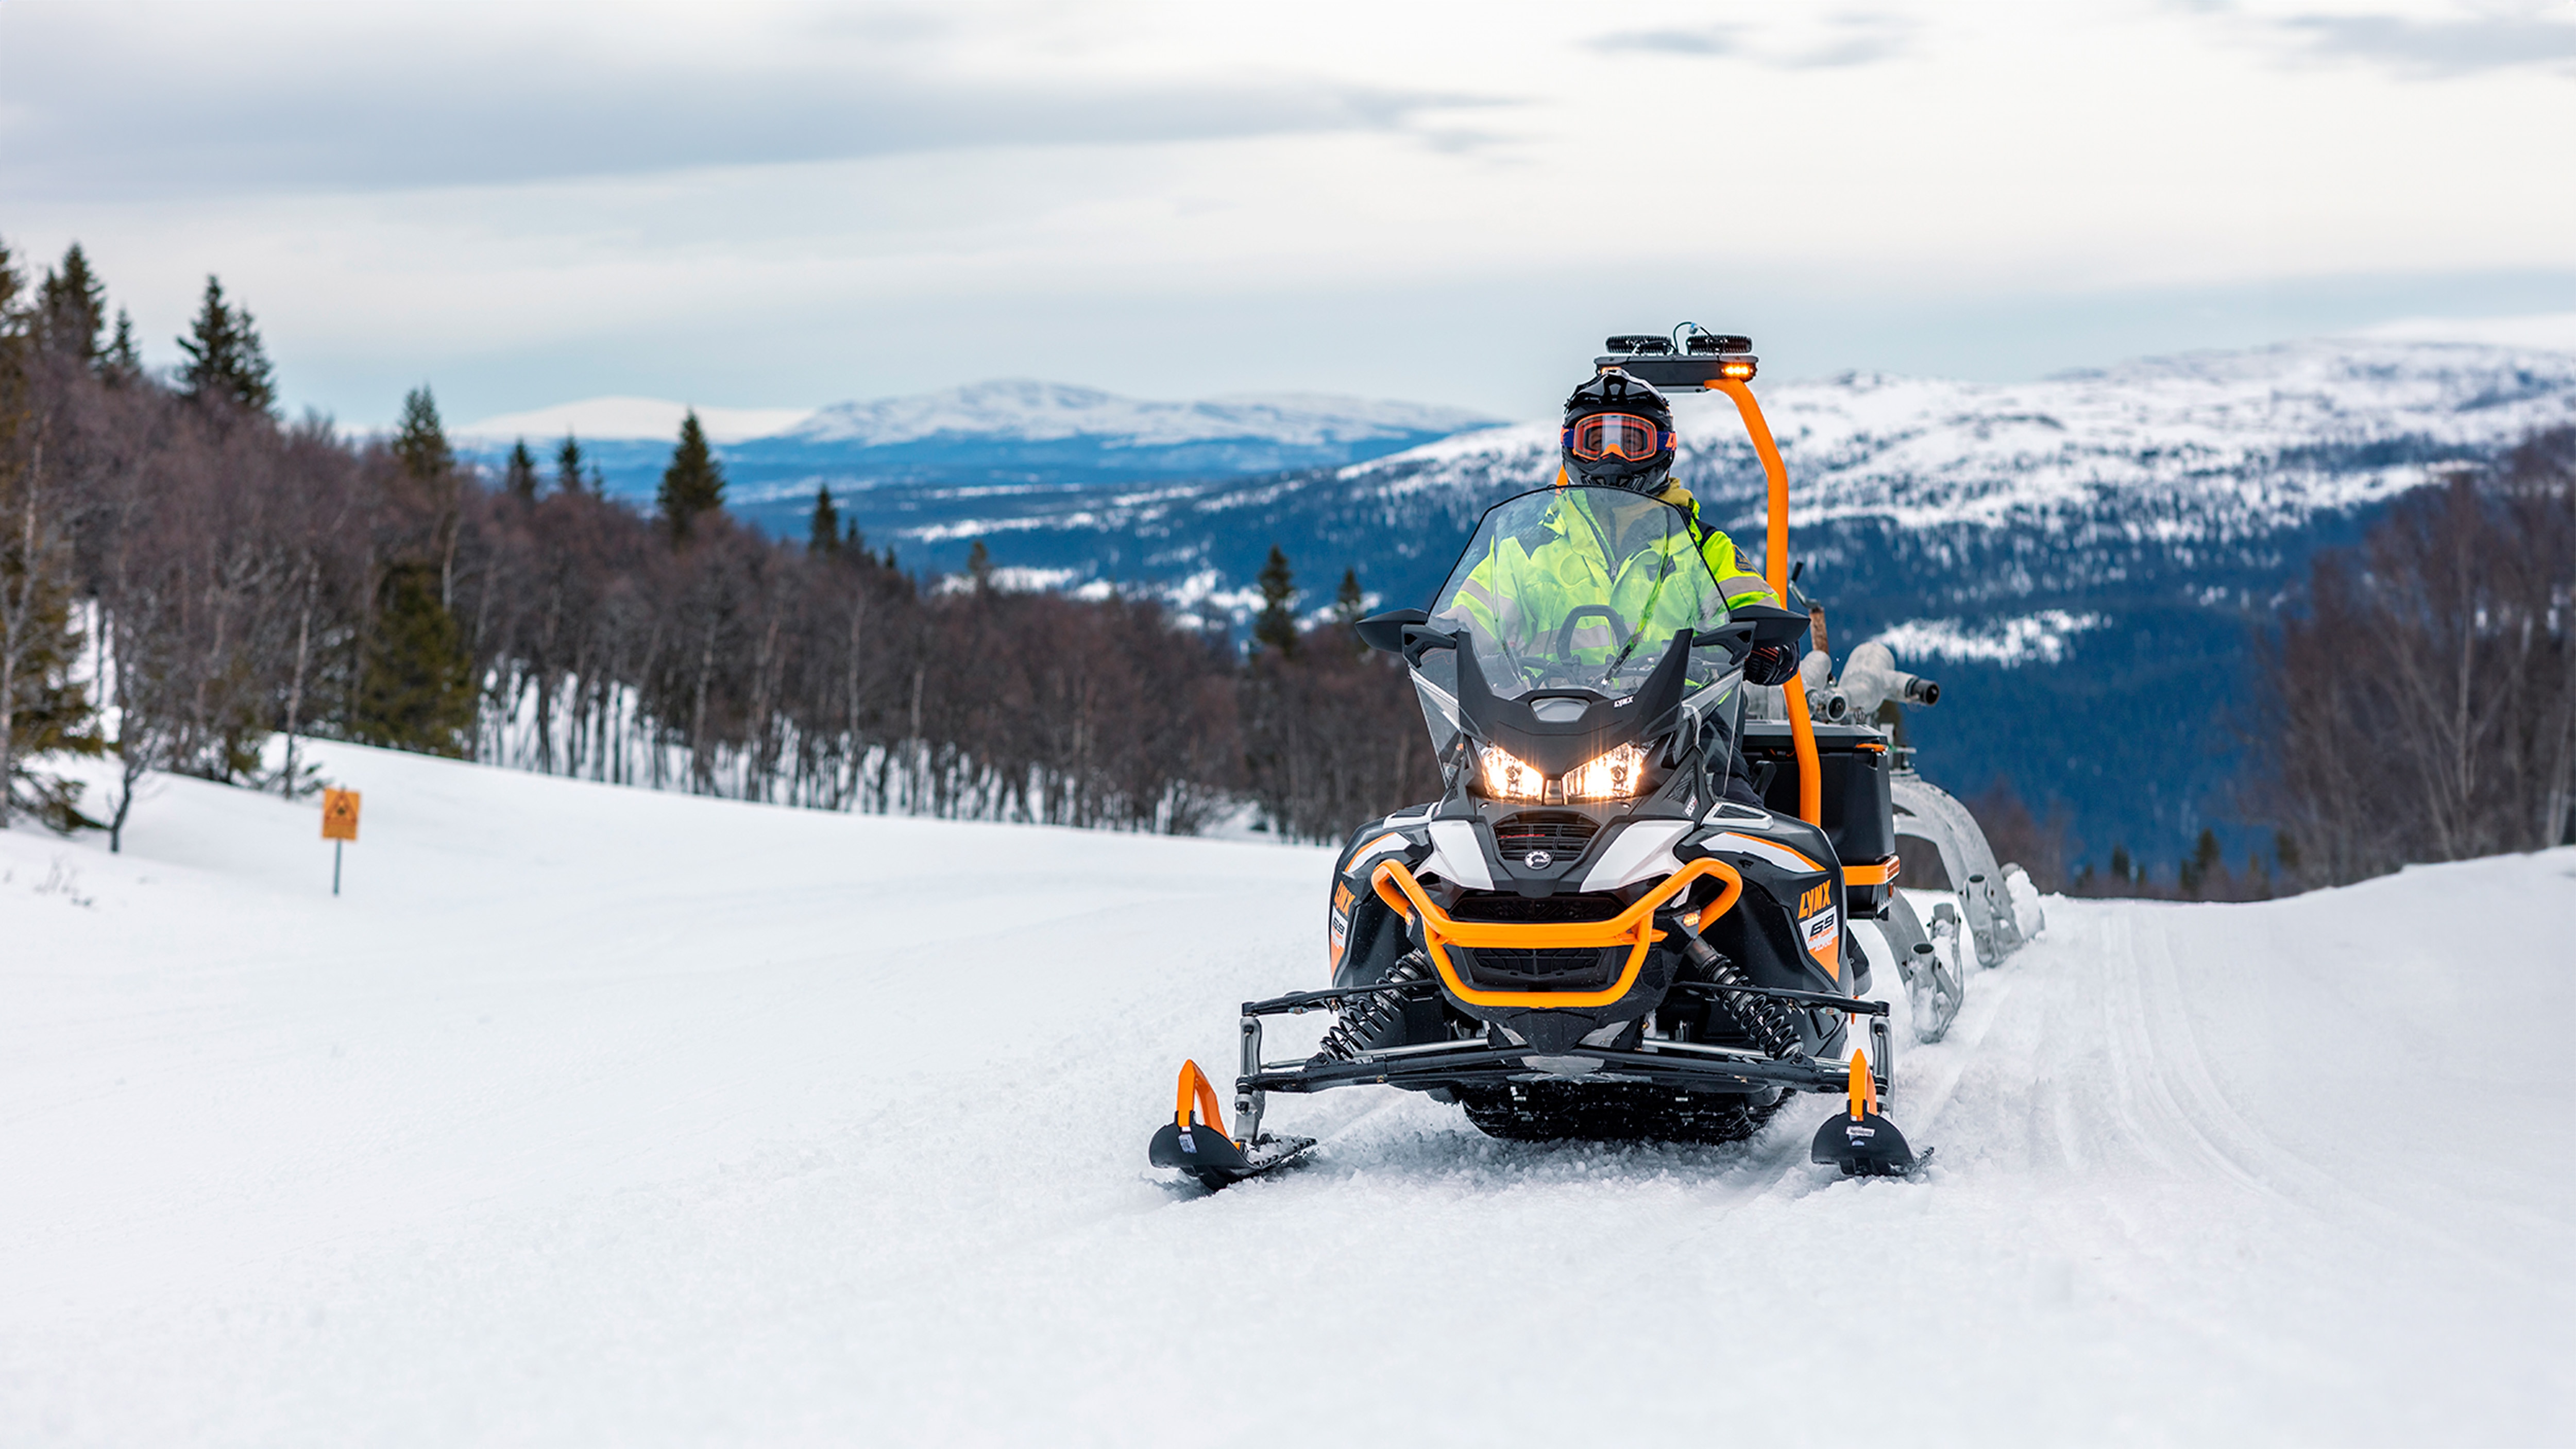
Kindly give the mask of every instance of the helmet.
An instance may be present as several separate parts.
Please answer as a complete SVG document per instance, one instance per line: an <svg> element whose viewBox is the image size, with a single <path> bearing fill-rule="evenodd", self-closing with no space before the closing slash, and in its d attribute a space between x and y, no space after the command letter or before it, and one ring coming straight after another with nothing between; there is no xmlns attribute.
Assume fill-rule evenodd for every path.
<svg viewBox="0 0 2576 1449"><path fill-rule="evenodd" d="M1561 445L1564 465L1570 478L1580 482L1611 485L1649 493L1659 491L1674 461L1675 440L1670 405L1657 389L1617 368L1605 368L1579 387L1566 399Z"/></svg>

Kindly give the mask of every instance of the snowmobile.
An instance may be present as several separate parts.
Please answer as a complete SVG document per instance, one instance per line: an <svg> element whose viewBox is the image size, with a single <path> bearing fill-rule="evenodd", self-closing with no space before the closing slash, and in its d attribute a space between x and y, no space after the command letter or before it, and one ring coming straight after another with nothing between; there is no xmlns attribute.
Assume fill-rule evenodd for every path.
<svg viewBox="0 0 2576 1449"><path fill-rule="evenodd" d="M1946 1025L1961 996L1956 942L1948 961L1896 892L1900 819L1984 882L2002 880L1967 814L1929 785L1907 791L1917 810L1899 811L1888 737L1856 715L1890 693L1924 702L1928 683L1895 672L1883 649L1835 682L1820 650L1773 690L1747 687L1743 667L1755 648L1797 645L1822 618L1773 604L1735 607L1707 568L1683 511L1652 496L1560 479L1490 508L1427 608L1386 611L1357 624L1365 643L1404 659L1447 786L1442 798L1362 826L1343 849L1331 884L1328 987L1243 1004L1231 1132L1214 1084L1194 1060L1180 1070L1173 1118L1154 1135L1148 1158L1215 1188L1287 1165L1315 1142L1263 1130L1268 1096L1383 1083L1459 1104L1472 1124L1495 1137L1735 1141L1757 1132L1797 1092L1836 1094L1844 1103L1813 1135L1811 1158L1849 1175L1906 1174L1921 1160L1887 1113L1893 1056L1887 1004L1866 999L1872 966L1849 922L1882 920L1910 992L1916 1035ZM1788 577L1786 470L1748 383L1757 368L1747 339L1695 331L1677 346L1659 337L1615 337L1596 368L1624 370L1667 391L1699 387L1731 398L1769 481L1767 571L1772 598L1798 600ZM1320 1009L1335 1015L1318 1052L1303 1061L1264 1061L1263 1021ZM1763 805L1726 798L1729 775L1746 776Z"/></svg>

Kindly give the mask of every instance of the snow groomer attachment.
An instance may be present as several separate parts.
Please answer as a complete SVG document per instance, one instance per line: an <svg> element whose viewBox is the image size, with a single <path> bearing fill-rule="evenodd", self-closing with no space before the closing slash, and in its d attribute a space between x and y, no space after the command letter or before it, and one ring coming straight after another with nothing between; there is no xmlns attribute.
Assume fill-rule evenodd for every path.
<svg viewBox="0 0 2576 1449"><path fill-rule="evenodd" d="M1885 910L1896 871L1885 747L1827 785L1798 678L1787 677L1783 753L1754 805L1742 746L1746 663L1756 651L1793 651L1812 628L1807 614L1744 597L1788 598L1786 471L1747 383L1757 367L1745 339L1693 331L1686 339L1615 337L1595 381L1661 403L1656 388L1702 388L1731 398L1769 478L1768 579L1713 577L1691 516L1650 491L1569 476L1491 508L1427 608L1388 611L1358 624L1363 641L1406 661L1444 777L1443 798L1372 822L1349 838L1331 884L1328 987L1243 1004L1233 1137L1225 1134L1213 1087L1193 1063L1182 1070L1173 1120L1154 1137L1150 1160L1217 1187L1293 1162L1312 1142L1262 1133L1268 1096L1376 1083L1459 1105L1472 1125L1497 1138L1726 1142L1752 1136L1801 1092L1837 1098L1812 1155L1850 1175L1905 1173L1918 1159L1885 1113L1894 1065L1887 1004L1866 999L1872 967L1848 921ZM1264 1020L1311 1011L1333 1014L1318 1051L1302 1060L1262 1060ZM1671 434L1622 416L1622 439L1669 450Z"/></svg>

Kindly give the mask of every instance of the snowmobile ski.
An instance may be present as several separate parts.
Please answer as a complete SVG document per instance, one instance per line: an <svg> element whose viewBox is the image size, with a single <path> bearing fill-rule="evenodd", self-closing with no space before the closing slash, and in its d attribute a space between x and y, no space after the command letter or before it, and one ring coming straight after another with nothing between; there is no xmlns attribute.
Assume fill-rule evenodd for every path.
<svg viewBox="0 0 2576 1449"><path fill-rule="evenodd" d="M1214 1087L1194 1060L1185 1063L1179 1077L1175 1121L1164 1125L1151 1142L1148 1158L1154 1166L1184 1171L1212 1191L1286 1166L1315 1145L1315 1138L1259 1134L1240 1142L1226 1133ZM1199 1110L1202 1119L1193 1121L1193 1106Z"/></svg>
<svg viewBox="0 0 2576 1449"><path fill-rule="evenodd" d="M1849 1066L1849 1109L1830 1118L1818 1128L1811 1147L1811 1159L1817 1163L1837 1166L1844 1176L1900 1176L1912 1174L1932 1155L1929 1149L1918 1158L1900 1131L1877 1111L1878 1097L1874 1075L1865 1056L1855 1049Z"/></svg>

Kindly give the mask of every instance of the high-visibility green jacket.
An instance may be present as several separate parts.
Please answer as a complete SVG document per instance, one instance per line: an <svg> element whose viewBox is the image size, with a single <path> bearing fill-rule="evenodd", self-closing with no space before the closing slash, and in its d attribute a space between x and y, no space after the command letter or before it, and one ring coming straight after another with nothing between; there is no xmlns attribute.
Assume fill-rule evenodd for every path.
<svg viewBox="0 0 2576 1449"><path fill-rule="evenodd" d="M1494 539L1487 556L1472 569L1448 604L1516 655L1537 659L1557 655L1561 644L1574 660L1597 665L1617 651L1636 657L1654 658L1676 627L1701 625L1712 586L1730 608L1775 600L1767 582L1746 572L1728 535L1701 523L1695 496L1675 481L1658 497L1685 515L1687 532L1664 527L1671 514L1660 508L1642 511L1654 520L1650 532L1634 539L1609 538L1581 489L1563 493L1544 525ZM1715 583L1697 582L1672 568L1680 549L1696 548ZM1617 628L1597 614L1575 620L1570 638L1558 640L1558 632L1584 604L1605 604L1620 618ZM1619 639L1639 631L1648 637L1622 652Z"/></svg>

